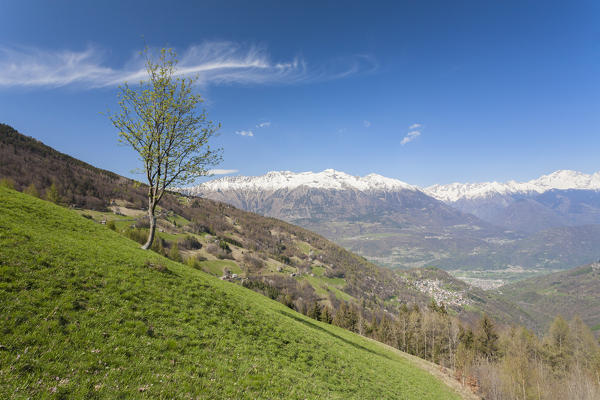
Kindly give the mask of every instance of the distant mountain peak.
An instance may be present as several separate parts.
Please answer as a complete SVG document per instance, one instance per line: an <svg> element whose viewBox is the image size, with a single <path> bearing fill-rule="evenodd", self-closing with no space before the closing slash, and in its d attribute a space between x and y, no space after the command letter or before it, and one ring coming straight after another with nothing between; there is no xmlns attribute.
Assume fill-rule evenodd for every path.
<svg viewBox="0 0 600 400"><path fill-rule="evenodd" d="M471 183L455 183L444 185L434 185L425 189L426 193L442 201L449 202L453 202L464 199L476 199L490 197L497 195L508 195L520 193L543 193L547 191L555 189L562 190L577 189L582 190L600 190L600 172L589 174L571 170L559 170L554 172L526 182L517 182L513 180L503 183L495 182Z"/></svg>
<svg viewBox="0 0 600 400"><path fill-rule="evenodd" d="M251 191L275 191L283 189L291 190L302 186L310 188L325 189L371 191L419 190L418 188L396 179L389 178L373 173L363 177L350 175L344 172L331 169L326 169L320 172L312 172L272 171L260 176L234 176L219 178L185 190L191 194L195 194L205 191L222 191L233 190L238 191L242 190Z"/></svg>

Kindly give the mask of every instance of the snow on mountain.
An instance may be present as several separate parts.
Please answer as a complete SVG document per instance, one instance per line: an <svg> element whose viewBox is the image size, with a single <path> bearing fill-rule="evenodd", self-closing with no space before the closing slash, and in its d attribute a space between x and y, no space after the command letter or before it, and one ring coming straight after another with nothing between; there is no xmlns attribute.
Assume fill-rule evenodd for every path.
<svg viewBox="0 0 600 400"><path fill-rule="evenodd" d="M364 177L354 176L331 169L327 169L321 172L306 172L296 173L289 171L274 171L261 176L252 177L238 176L219 178L185 190L188 194L195 194L206 191L226 191L230 190L237 191L247 190L254 191L275 191L281 189L294 189L302 186L321 189L353 189L361 191L390 191L406 189L411 190L418 190L418 188L401 181L376 174L370 174Z"/></svg>
<svg viewBox="0 0 600 400"><path fill-rule="evenodd" d="M561 170L527 182L517 182L513 180L505 183L494 182L476 183L455 183L444 185L435 185L427 187L424 192L439 200L447 202L454 202L464 199L470 199L486 198L498 195L509 195L521 193L542 193L554 189L566 190L570 189L591 190L600 190L600 171L593 174L585 174L580 172L568 170Z"/></svg>
<svg viewBox="0 0 600 400"><path fill-rule="evenodd" d="M186 188L180 191L193 195L205 192L230 191L276 191L282 189L292 190L302 186L310 188L343 190L352 189L365 192L370 191L382 191L419 190L439 200L446 202L454 202L464 199L472 200L502 195L541 193L554 189L566 190L570 189L591 190L600 190L600 172L589 174L568 170L560 170L527 182L517 182L513 180L503 183L498 182L438 184L422 189L396 179L389 178L376 174L370 174L363 177L355 176L332 169L327 169L320 172L306 172L296 173L289 171L273 171L261 176L232 176L215 179L194 187Z"/></svg>

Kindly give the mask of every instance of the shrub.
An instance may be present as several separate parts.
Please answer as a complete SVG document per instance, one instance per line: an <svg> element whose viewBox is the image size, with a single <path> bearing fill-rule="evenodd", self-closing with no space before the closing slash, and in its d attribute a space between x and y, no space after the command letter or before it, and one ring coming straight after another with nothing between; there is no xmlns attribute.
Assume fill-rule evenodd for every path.
<svg viewBox="0 0 600 400"><path fill-rule="evenodd" d="M277 288L272 286L265 282L260 280L252 280L248 279L248 280L243 281L242 285L247 288L259 293L263 294L271 299L275 300L279 298L283 298L284 294Z"/></svg>
<svg viewBox="0 0 600 400"><path fill-rule="evenodd" d="M287 265L292 265L292 261L289 257L284 255L280 255L278 258L281 262Z"/></svg>
<svg viewBox="0 0 600 400"><path fill-rule="evenodd" d="M181 262L182 260L181 254L180 254L178 245L177 243L173 243L169 251L168 256L171 259L175 261Z"/></svg>
<svg viewBox="0 0 600 400"><path fill-rule="evenodd" d="M31 183L23 192L32 196L36 197L40 197L39 191L34 183Z"/></svg>
<svg viewBox="0 0 600 400"><path fill-rule="evenodd" d="M147 232L145 229L141 229L136 227L137 228L129 229L124 232L125 236L139 243L139 244L143 244L146 242L147 238Z"/></svg>
<svg viewBox="0 0 600 400"><path fill-rule="evenodd" d="M198 258L196 257L189 257L185 259L185 263L189 266L196 269L201 269L201 266L200 261L204 261L202 260L198 260Z"/></svg>
<svg viewBox="0 0 600 400"><path fill-rule="evenodd" d="M188 235L183 240L179 241L179 246L184 249L189 250L198 250L202 248L202 243L199 242L194 236Z"/></svg>
<svg viewBox="0 0 600 400"><path fill-rule="evenodd" d="M56 204L60 204L62 200L56 184L52 183L52 185L47 189L45 194L46 200L47 200Z"/></svg>
<svg viewBox="0 0 600 400"><path fill-rule="evenodd" d="M190 232L198 234L207 233L213 235L215 234L212 228L206 225L196 221L193 222L187 226L187 228Z"/></svg>
<svg viewBox="0 0 600 400"><path fill-rule="evenodd" d="M222 241L226 242L235 246L243 248L244 247L243 244L235 239L228 237L222 237L221 240Z"/></svg>
<svg viewBox="0 0 600 400"><path fill-rule="evenodd" d="M13 179L9 178L3 178L1 179L0 180L0 187L4 187L15 190L15 182Z"/></svg>
<svg viewBox="0 0 600 400"><path fill-rule="evenodd" d="M329 278L345 278L345 275L344 271L336 269L326 269L324 275Z"/></svg>
<svg viewBox="0 0 600 400"><path fill-rule="evenodd" d="M219 247L222 251L227 253L231 253L232 251L227 242L223 240L220 240L219 243Z"/></svg>
<svg viewBox="0 0 600 400"><path fill-rule="evenodd" d="M261 269L263 268L264 264L260 259L253 257L249 254L245 254L243 258L243 261L247 267L250 272L257 272Z"/></svg>
<svg viewBox="0 0 600 400"><path fill-rule="evenodd" d="M135 225L136 228L141 229L149 229L150 226L149 221L147 217L143 217L143 218L136 220Z"/></svg>
<svg viewBox="0 0 600 400"><path fill-rule="evenodd" d="M234 259L231 255L231 251L225 242L220 242L219 245L215 244L211 244L206 248L207 252L213 255L219 259L229 259L233 260ZM225 243L225 245L229 251L230 252L228 252L221 247L220 243Z"/></svg>

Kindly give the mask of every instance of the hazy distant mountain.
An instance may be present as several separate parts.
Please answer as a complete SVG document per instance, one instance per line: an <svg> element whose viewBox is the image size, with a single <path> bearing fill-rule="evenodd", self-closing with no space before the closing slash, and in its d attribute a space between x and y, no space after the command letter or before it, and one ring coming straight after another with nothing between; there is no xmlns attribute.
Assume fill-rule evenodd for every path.
<svg viewBox="0 0 600 400"><path fill-rule="evenodd" d="M565 226L574 226L600 223L600 172L589 175L574 171L563 170L523 183L512 181L501 183L496 182L465 184L434 185L425 189L426 193L466 213L470 213L488 222L505 228L528 232L536 232L551 228Z"/></svg>

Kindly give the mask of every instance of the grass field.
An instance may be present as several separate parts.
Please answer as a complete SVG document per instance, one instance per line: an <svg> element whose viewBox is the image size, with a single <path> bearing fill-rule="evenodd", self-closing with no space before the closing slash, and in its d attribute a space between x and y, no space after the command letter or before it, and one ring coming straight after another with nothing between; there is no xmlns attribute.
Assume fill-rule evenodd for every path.
<svg viewBox="0 0 600 400"><path fill-rule="evenodd" d="M229 260L207 260L199 263L202 269L207 272L213 275L218 276L222 276L224 273L224 269L227 268L231 273L240 274L242 271L240 267L233 261Z"/></svg>
<svg viewBox="0 0 600 400"><path fill-rule="evenodd" d="M260 295L187 266L170 261L154 253L141 250L138 244L74 212L8 189L0 188L0 377L0 398L99 398L122 399L141 398L278 399L447 399L460 398L449 387L396 352L344 330L312 320Z"/></svg>

